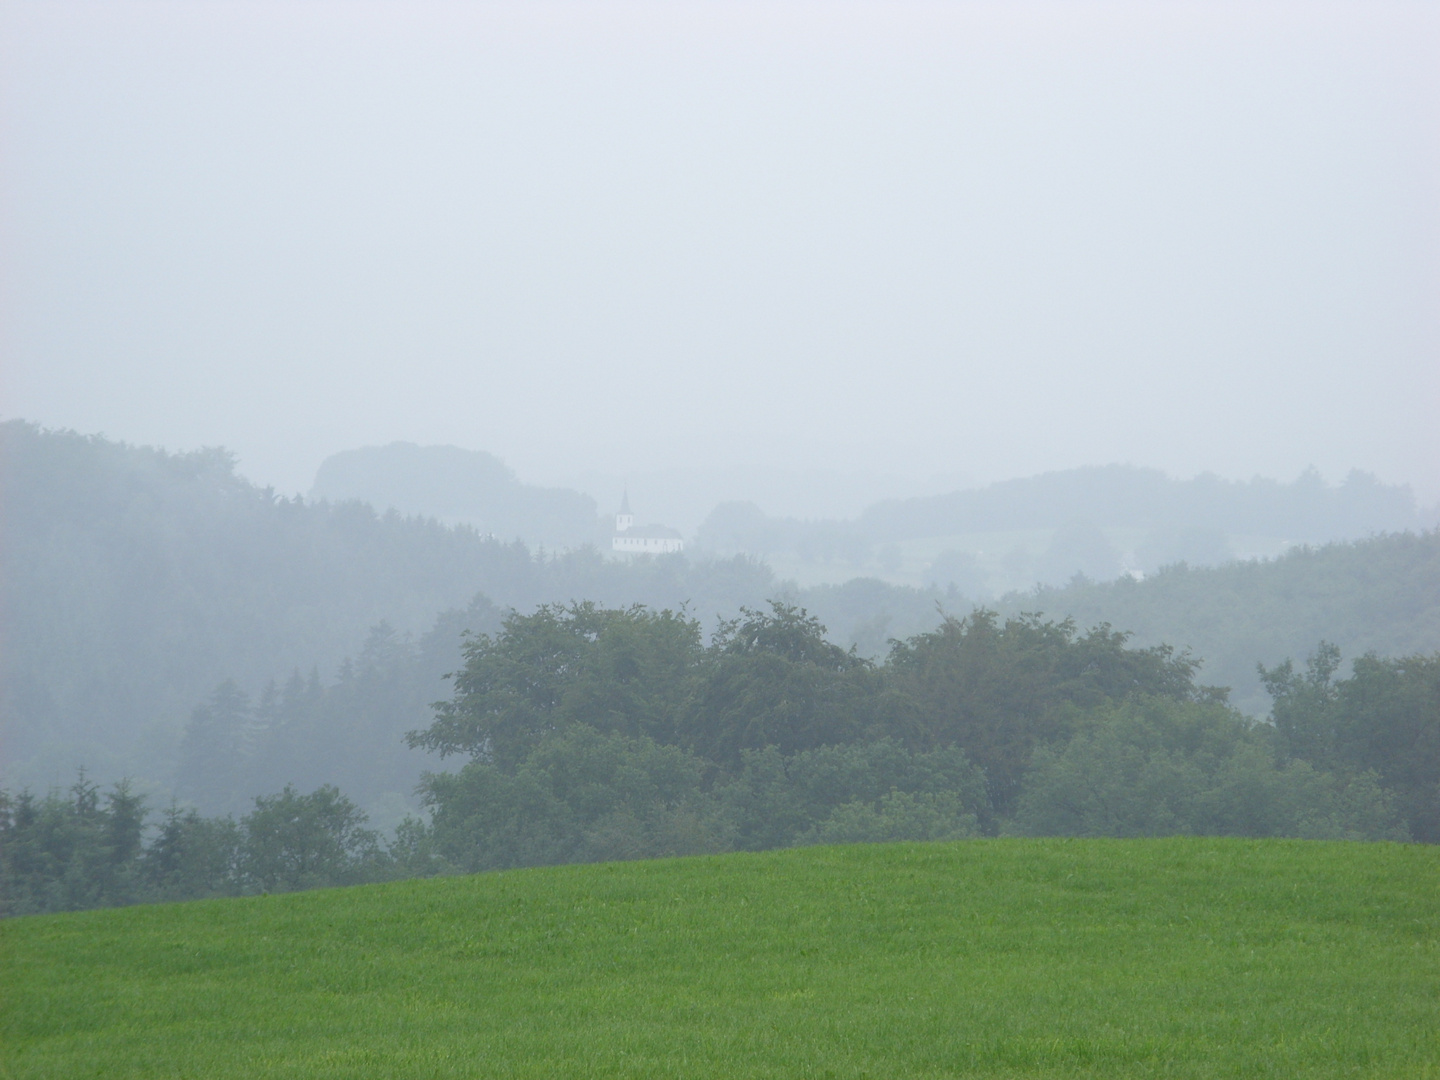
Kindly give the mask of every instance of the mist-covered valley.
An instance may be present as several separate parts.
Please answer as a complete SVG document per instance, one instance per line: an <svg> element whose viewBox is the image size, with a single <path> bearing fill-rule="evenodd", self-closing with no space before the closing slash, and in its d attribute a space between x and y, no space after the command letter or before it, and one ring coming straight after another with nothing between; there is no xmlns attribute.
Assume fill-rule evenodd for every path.
<svg viewBox="0 0 1440 1080"><path fill-rule="evenodd" d="M1440 649L1440 541L1407 491L1356 473L1334 486L1309 473L1292 482L1173 481L1156 472L1116 466L1053 474L940 496L877 503L847 522L773 518L732 503L718 505L674 553L629 555L612 549L617 522L587 493L524 484L494 456L447 447L396 446L338 454L324 462L308 498L282 498L241 478L222 449L175 453L11 421L0 427L6 561L4 604L8 637L1 677L6 789L64 789L79 768L101 785L127 778L158 805L174 798L210 813L242 813L260 794L334 784L387 829L415 811L422 774L447 764L402 740L427 726L461 663L465 632L498 634L510 612L527 617L545 605L641 606L691 617L706 640L744 612L778 601L810 612L836 647L880 665L898 643L979 609L1133 633L1132 647L1172 646L1196 661L1203 684L1225 686L1240 712L1264 719L1272 706L1256 672L1333 642L1345 657L1418 655ZM1000 537L1013 544L993 573L982 549L949 547L962 539L994 545ZM1246 553L1243 543L1264 536L1272 550ZM620 492L639 509L645 491ZM1028 539L1036 554L1014 557Z"/></svg>
<svg viewBox="0 0 1440 1080"><path fill-rule="evenodd" d="M1436 12L1408 2L1213 5L869 2L299 5L260 0L185 5L18 0L0 10L0 915L236 895L546 864L847 843L1023 836L1177 836L1440 842L1440 380Z"/></svg>
<svg viewBox="0 0 1440 1080"><path fill-rule="evenodd" d="M986 600L1039 585L1062 586L1077 575L1097 583L1127 576L1138 579L1171 565L1208 566L1278 556L1290 548L1423 528L1440 523L1440 506L1420 507L1408 486L1383 484L1372 474L1353 469L1338 483L1328 484L1312 466L1290 482L1259 478L1235 482L1210 474L1177 481L1154 469L1115 465L1069 470L935 494L874 499L848 518L801 516L790 509L813 501L807 476L757 468L730 472L673 470L653 478L654 488L635 485L635 505L678 529L690 552L707 557L743 555L762 558L784 579L800 585L837 584L862 576L898 585L954 588L971 600ZM483 534L555 550L592 545L608 551L614 532L614 514L632 486L620 479L586 491L526 484L495 455L452 447L397 443L337 453L324 460L309 491L310 500L360 501L376 509L471 526ZM753 498L706 501L706 492L731 490L746 479L767 490L774 510L768 513ZM877 478L828 473L831 485L859 494Z"/></svg>

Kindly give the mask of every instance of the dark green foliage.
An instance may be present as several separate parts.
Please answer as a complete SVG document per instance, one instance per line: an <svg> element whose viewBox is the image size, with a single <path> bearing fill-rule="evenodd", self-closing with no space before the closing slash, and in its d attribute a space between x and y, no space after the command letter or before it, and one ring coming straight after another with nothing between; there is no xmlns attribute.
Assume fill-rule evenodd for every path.
<svg viewBox="0 0 1440 1080"><path fill-rule="evenodd" d="M1185 700L1217 694L1194 686L1195 661L1164 646L1141 649L1127 648L1128 635L1102 625L1080 635L1072 621L1046 622L1036 615L1022 615L1001 621L995 613L981 609L962 619L947 617L937 630L894 644L887 666L893 691L891 713L903 717L902 735L927 746L959 745L986 774L996 810L1009 812L1033 748L1067 733L1065 705L1092 706L1138 694L1159 695Z"/></svg>
<svg viewBox="0 0 1440 1080"><path fill-rule="evenodd" d="M702 755L729 769L739 765L743 751L774 747L786 755L825 745L853 742L867 734L878 734L874 711L879 685L867 662L825 640L825 628L802 608L774 601L769 612L744 609L739 619L723 624L707 654L695 692L695 700L683 722L683 741Z"/></svg>
<svg viewBox="0 0 1440 1080"><path fill-rule="evenodd" d="M989 823L992 817L983 773L969 762L964 752L954 747L925 752L915 752L888 738L872 742L817 748L786 757L776 747L746 751L738 775L718 788L717 797L734 826L738 847L759 850L808 842L844 842L889 839L941 839L978 833L981 823Z"/></svg>
<svg viewBox="0 0 1440 1080"><path fill-rule="evenodd" d="M601 731L673 740L676 717L683 710L702 651L699 623L681 613L651 611L641 606L607 611L590 602L568 606L545 605L529 616L511 612L498 635L480 634L468 638L463 647L464 665L455 675L453 698L436 706L436 718L429 728L407 735L408 745L447 754L466 753L511 768L548 735L581 722Z"/></svg>
<svg viewBox="0 0 1440 1080"><path fill-rule="evenodd" d="M1340 761L1351 768L1375 771L1387 788L1395 793L1400 810L1415 838L1440 844L1440 653L1385 660L1370 653L1355 660L1351 678L1340 683L1337 707L1343 719L1337 733L1336 748Z"/></svg>
<svg viewBox="0 0 1440 1080"><path fill-rule="evenodd" d="M1305 761L1278 759L1270 732L1220 704L1152 698L1096 709L1074 720L1078 732L1067 743L1036 750L1019 799L1015 825L1020 832L1035 835L1113 836L1220 835L1382 840L1409 839L1391 794L1380 787L1373 772L1347 776L1318 770Z"/></svg>
<svg viewBox="0 0 1440 1080"><path fill-rule="evenodd" d="M1335 709L1337 694L1331 680L1341 661L1340 650L1332 644L1322 641L1308 659L1305 673L1298 673L1289 659L1271 669L1257 665L1263 683L1273 699L1272 719L1286 752L1305 759L1333 763L1337 760L1337 727L1339 718Z"/></svg>
<svg viewBox="0 0 1440 1080"><path fill-rule="evenodd" d="M472 758L458 773L427 774L419 789L433 820L407 819L384 849L357 806L330 785L303 796L289 783L237 821L172 808L142 851L143 804L123 785L104 798L83 777L68 796L5 798L4 905L12 913L355 883L395 876L839 842L944 839L1007 831L1092 836L1224 835L1423 840L1435 814L1438 658L1362 659L1351 679L1335 682L1339 652L1323 645L1300 674L1288 663L1263 673L1276 699L1275 725L1260 725L1225 705L1224 692L1195 685L1196 662L1165 647L1130 649L1125 633L981 611L895 645L879 667L829 642L817 618L778 600L765 612L746 609L705 645L694 619L668 611L575 604L508 616L495 633L469 636L451 700L436 704L432 727L410 732L411 745ZM234 686L223 686L197 716L184 747L200 778L215 753L247 756L251 766L284 760L334 699L359 716L414 666L415 654L382 627L355 668L329 689L296 677L252 708Z"/></svg>
<svg viewBox="0 0 1440 1080"><path fill-rule="evenodd" d="M25 792L14 797L0 789L0 916L126 905L139 902L186 900L351 884L385 879L400 874L434 872L440 865L428 855L429 842L418 822L407 822L387 850L376 833L365 828L365 815L337 789L324 786L305 796L288 787L279 794L254 800L253 809L237 822L231 817L209 817L171 805L146 843L147 815L144 800L122 782L103 795L83 774L67 793L52 792L42 799Z"/></svg>
<svg viewBox="0 0 1440 1080"><path fill-rule="evenodd" d="M339 790L326 785L305 796L287 786L280 794L256 799L254 810L243 821L244 835L241 868L244 880L266 892L290 891L329 885L355 884L381 876L379 869L382 854L377 834L364 828L365 817Z"/></svg>
<svg viewBox="0 0 1440 1080"><path fill-rule="evenodd" d="M194 808L184 811L173 804L164 814L156 836L145 851L141 863L142 876L153 897L160 900L202 899L239 893L241 879L242 831L232 818L204 818Z"/></svg>
<svg viewBox="0 0 1440 1080"><path fill-rule="evenodd" d="M862 839L940 839L977 834L989 811L982 775L955 749L917 754L891 741L819 748L785 757L776 747L745 752L743 767L734 778L707 784L714 765L679 747L577 725L544 738L511 770L480 759L453 773L428 776L423 789L434 816L428 851L443 867L474 870L607 859L624 859Z"/></svg>
<svg viewBox="0 0 1440 1080"><path fill-rule="evenodd" d="M1334 643L1347 655L1407 656L1440 652L1440 530L1373 537L1364 541L1295 548L1277 559L1198 568L1175 564L1140 582L1125 577L1109 584L1077 583L1062 589L1047 588L1005 598L995 604L1004 615L1037 610L1071 618L1081 627L1106 623L1133 632L1132 643L1147 646L1169 643L1204 659L1203 681L1230 686L1234 703L1249 715L1265 716L1271 703L1256 672L1257 661L1269 667L1305 653L1321 638Z"/></svg>
<svg viewBox="0 0 1440 1080"><path fill-rule="evenodd" d="M1299 673L1289 659L1271 669L1261 668L1261 675L1274 700L1273 717L1284 752L1321 768L1345 772L1373 772L1393 795L1411 834L1418 840L1440 844L1440 654L1384 659L1369 653L1355 660L1351 678L1336 681L1342 655L1335 646L1322 641Z"/></svg>
<svg viewBox="0 0 1440 1080"><path fill-rule="evenodd" d="M1287 758L1284 709L1278 734L1227 707L1224 690L1196 685L1197 662L1164 646L1130 648L1127 635L1103 625L1081 634L1072 623L980 611L894 645L887 663L878 667L830 643L817 619L798 607L775 601L768 612L746 611L703 647L693 624L670 614L575 605L509 618L500 634L473 639L452 700L438 705L435 725L411 736L412 743L473 757L458 776L431 776L424 788L435 817L435 853L466 869L730 847L760 849L827 840L945 838L1001 829L1091 835L1229 834L1398 839L1408 835L1384 776L1315 753L1310 761ZM647 670L652 694L638 694L628 680ZM1332 664L1302 687L1327 686ZM685 841L676 840L675 815L686 823Z"/></svg>
<svg viewBox="0 0 1440 1080"><path fill-rule="evenodd" d="M44 911L74 910L131 903L140 898L143 890L138 871L144 821L143 800L122 782L103 796L82 772L66 796L54 791L42 799L25 792L13 797L0 790L0 914L13 915Z"/></svg>
<svg viewBox="0 0 1440 1080"><path fill-rule="evenodd" d="M977 816L968 811L960 794L952 791L915 794L893 790L880 799L876 805L860 801L850 802L838 807L807 836L819 844L888 843L907 841L939 841L969 838L980 835Z"/></svg>
<svg viewBox="0 0 1440 1080"><path fill-rule="evenodd" d="M865 714L875 696L869 664L826 640L824 626L802 609L776 601L767 613L744 608L740 618L722 624L711 645L704 647L698 623L684 614L643 608L603 609L592 603L542 607L532 615L510 614L499 634L472 636L464 647L465 664L455 677L453 698L437 705L434 724L408 736L409 745L446 754L465 753L511 769L548 735L582 723L601 731L678 743L725 767L738 765L741 751L773 745L788 753L828 743L855 741L874 721Z"/></svg>
<svg viewBox="0 0 1440 1080"><path fill-rule="evenodd" d="M541 737L511 769L478 759L454 774L430 775L424 784L425 800L434 810L433 850L450 865L467 871L569 862L650 857L729 850L729 831L701 786L707 764L680 748L660 745L648 737L601 731L579 724Z"/></svg>

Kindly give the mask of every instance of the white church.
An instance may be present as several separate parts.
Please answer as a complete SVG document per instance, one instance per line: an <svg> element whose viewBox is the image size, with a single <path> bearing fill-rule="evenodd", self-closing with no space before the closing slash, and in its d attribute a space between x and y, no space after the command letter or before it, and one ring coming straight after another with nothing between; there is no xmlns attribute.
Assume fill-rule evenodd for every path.
<svg viewBox="0 0 1440 1080"><path fill-rule="evenodd" d="M623 496L619 511L615 519L615 529L612 539L612 550L628 554L662 554L683 551L684 542L679 531L660 525L635 526L629 503L627 491Z"/></svg>

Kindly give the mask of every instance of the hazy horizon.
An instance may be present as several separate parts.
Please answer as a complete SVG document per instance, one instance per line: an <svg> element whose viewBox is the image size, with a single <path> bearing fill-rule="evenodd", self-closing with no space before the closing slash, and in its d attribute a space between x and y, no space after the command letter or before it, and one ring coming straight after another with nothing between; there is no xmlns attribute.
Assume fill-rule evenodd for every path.
<svg viewBox="0 0 1440 1080"><path fill-rule="evenodd" d="M1440 502L1440 122L1440 12L1421 4L726 4L15 3L0 12L1 415L177 450L224 444L254 482L302 493L329 454L398 440L490 451L532 483L592 488L651 477L711 476L727 493L747 476L788 475L792 502L768 510L816 517L878 494L923 494L1090 464L1129 463L1183 476L1291 479L1312 464L1333 484L1355 467Z"/></svg>
<svg viewBox="0 0 1440 1080"><path fill-rule="evenodd" d="M664 467L613 472L573 465L536 476L514 468L513 462L480 447L456 447L464 451L491 455L501 461L521 484L533 487L570 489L594 498L601 517L608 516L627 492L641 517L675 525L688 535L718 503L753 502L769 516L814 521L851 519L878 502L979 490L1010 481L1108 467L1155 468L1134 462L1086 462L1032 473L982 478L957 472L922 475L820 466L808 469L761 463ZM293 489L280 488L248 473L242 457L221 444L178 446L124 439L105 431L80 433L175 453L207 449L224 449L236 458L236 474L260 487L272 487L280 496L315 500L314 479ZM1341 486L1354 469L1327 476L1309 464L1294 476L1224 475L1207 469L1185 474L1157 470L1174 482L1210 476L1229 482L1268 480L1288 485L1313 469L1328 488ZM1440 501L1428 502L1417 493L1414 507L1428 526L1440 513ZM364 447L347 447L322 460L354 450L379 448L383 443ZM396 443L420 446L454 446L394 439ZM12 419L35 423L31 418L0 416L0 421ZM1382 485L1392 486L1387 477L1375 477ZM63 430L40 423L42 429ZM1395 486L1414 488L1402 481Z"/></svg>

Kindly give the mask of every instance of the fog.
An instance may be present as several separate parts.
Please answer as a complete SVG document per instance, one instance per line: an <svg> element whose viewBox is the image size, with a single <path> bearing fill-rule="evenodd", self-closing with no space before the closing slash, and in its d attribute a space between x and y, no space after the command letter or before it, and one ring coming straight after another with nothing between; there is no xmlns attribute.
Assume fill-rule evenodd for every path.
<svg viewBox="0 0 1440 1080"><path fill-rule="evenodd" d="M3 10L3 415L174 448L226 444L253 481L303 493L328 454L399 439L496 453L529 482L581 487L609 510L620 486L651 475L677 489L712 482L715 498L762 498L772 513L850 515L880 495L915 495L1079 465L1127 462L1173 473L1292 478L1311 463L1333 482L1355 467L1440 499L1440 287L1440 15L1422 4L648 3L565 4L15 3Z"/></svg>
<svg viewBox="0 0 1440 1080"><path fill-rule="evenodd" d="M1030 835L1225 836L1440 842L1440 64L1440 8L1404 3L575 2L443 3L14 0L0 7L0 916L259 893L525 866L848 843Z"/></svg>

